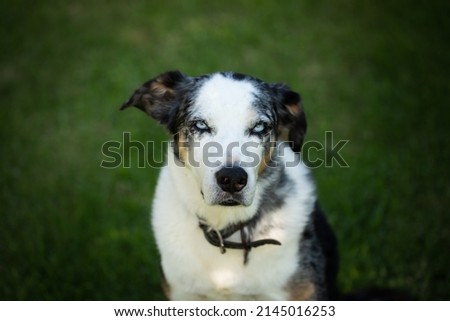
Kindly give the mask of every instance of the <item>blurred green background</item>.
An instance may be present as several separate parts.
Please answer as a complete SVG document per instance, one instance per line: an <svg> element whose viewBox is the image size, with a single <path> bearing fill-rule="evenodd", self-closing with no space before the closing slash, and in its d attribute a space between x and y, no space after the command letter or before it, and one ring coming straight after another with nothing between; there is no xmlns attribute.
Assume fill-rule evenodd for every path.
<svg viewBox="0 0 450 321"><path fill-rule="evenodd" d="M341 255L340 286L343 292L375 286L398 289L424 300L450 300L449 210L450 205L448 129L450 117L449 102L450 3L446 1L314 1L142 1L0 1L0 153L0 300L146 300L161 299L158 256L150 230L148 215L158 169L137 167L137 154L132 152L132 168L104 169L100 167L102 143L111 140L121 141L123 132L131 132L133 140L158 142L167 138L164 130L138 110L118 111L120 104L143 82L166 70L179 69L192 76L220 70L232 70L253 75L270 82L285 82L302 94L308 117L308 140L324 141L324 131L333 131L335 140L351 140L341 151L350 168L323 166L314 170L321 202L338 236Z"/></svg>

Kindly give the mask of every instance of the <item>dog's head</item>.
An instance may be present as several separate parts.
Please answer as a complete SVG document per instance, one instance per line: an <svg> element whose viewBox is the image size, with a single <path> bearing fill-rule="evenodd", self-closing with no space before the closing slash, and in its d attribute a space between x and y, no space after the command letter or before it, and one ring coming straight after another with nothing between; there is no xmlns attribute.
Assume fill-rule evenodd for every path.
<svg viewBox="0 0 450 321"><path fill-rule="evenodd" d="M120 109L135 106L166 126L173 136L175 155L182 165L190 169L198 183L199 192L207 204L212 205L232 206L237 205L248 206L252 204L258 178L269 166L277 141L288 141L294 153L300 151L306 130L306 121L299 94L290 90L287 86L280 84L269 84L249 76L235 73L218 73L197 77L188 77L177 71L172 71L160 75L142 85Z"/></svg>

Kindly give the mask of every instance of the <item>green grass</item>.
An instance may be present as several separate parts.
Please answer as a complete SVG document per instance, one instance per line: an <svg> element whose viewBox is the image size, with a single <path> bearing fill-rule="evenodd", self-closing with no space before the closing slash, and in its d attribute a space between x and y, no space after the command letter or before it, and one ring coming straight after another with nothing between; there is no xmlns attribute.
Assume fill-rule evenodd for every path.
<svg viewBox="0 0 450 321"><path fill-rule="evenodd" d="M149 226L148 214L158 170L150 168L101 169L101 145L108 140L120 140L123 132L131 132L133 140L165 140L164 130L138 111L119 112L118 107L139 84L163 71L177 69L195 75L221 70L233 70L254 75L265 80L286 82L302 93L308 116L308 139L323 141L325 131L333 131L335 139L351 140L341 153L351 167L315 168L321 202L339 238L341 256L340 287L345 291L373 286L401 289L420 299L450 299L449 209L450 203L448 129L449 115L449 4L430 1L411 4L406 1L345 1L328 3L317 1L142 1L121 2L99 1L56 2L42 1L31 3L20 1L0 4L0 154L0 218L0 299L89 300L160 300L158 256Z"/></svg>

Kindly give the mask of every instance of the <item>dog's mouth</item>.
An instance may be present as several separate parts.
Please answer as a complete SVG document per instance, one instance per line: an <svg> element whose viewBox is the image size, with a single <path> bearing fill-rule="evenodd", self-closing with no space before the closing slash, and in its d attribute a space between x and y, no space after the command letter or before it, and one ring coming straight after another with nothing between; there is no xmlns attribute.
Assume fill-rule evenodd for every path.
<svg viewBox="0 0 450 321"><path fill-rule="evenodd" d="M242 205L246 206L244 202L240 199L241 197L237 195L233 195L233 196L228 195L227 197L224 197L220 200L219 200L209 205L215 205L231 207L234 206L238 206ZM205 197L203 191L201 191L202 198L205 199Z"/></svg>
<svg viewBox="0 0 450 321"><path fill-rule="evenodd" d="M219 203L219 205L224 206L236 206L241 205L241 203L233 199L228 199L230 200L226 200Z"/></svg>
<svg viewBox="0 0 450 321"><path fill-rule="evenodd" d="M242 193L230 193L222 192L210 194L211 193L204 193L202 189L200 192L202 198L206 204L210 206L233 207L240 206L247 207L251 205L253 200L253 195L250 195Z"/></svg>

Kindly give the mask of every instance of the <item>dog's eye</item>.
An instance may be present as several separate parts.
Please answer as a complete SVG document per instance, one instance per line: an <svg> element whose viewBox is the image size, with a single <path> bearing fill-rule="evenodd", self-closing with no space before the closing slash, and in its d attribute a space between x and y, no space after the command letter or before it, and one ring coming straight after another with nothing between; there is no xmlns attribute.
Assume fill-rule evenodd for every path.
<svg viewBox="0 0 450 321"><path fill-rule="evenodd" d="M267 133L268 126L264 123L258 123L251 129L251 133L256 135L260 135L265 133L266 131Z"/></svg>
<svg viewBox="0 0 450 321"><path fill-rule="evenodd" d="M209 127L208 126L204 121L200 120L199 120L194 123L195 128L199 130L200 131L209 131Z"/></svg>

